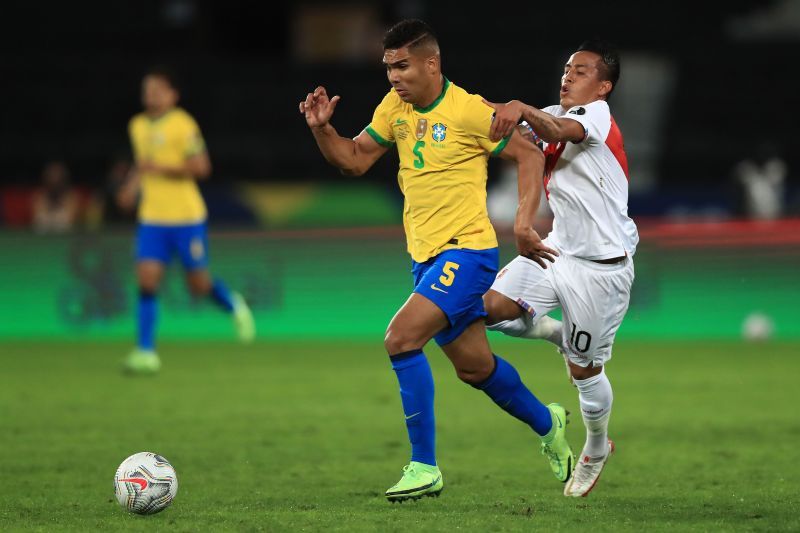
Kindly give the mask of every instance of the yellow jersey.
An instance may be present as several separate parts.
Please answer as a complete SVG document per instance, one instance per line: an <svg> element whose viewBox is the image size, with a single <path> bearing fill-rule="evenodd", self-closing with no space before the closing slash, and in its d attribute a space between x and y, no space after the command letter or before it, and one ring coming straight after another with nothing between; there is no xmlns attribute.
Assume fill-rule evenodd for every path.
<svg viewBox="0 0 800 533"><path fill-rule="evenodd" d="M425 109L403 102L392 88L376 109L372 121L365 130L376 142L386 147L397 146L399 161L398 181L405 198L403 218L409 253L416 262L423 262L447 249L462 248L481 250L497 247L497 239L489 219L486 204L486 190L488 157L502 151L508 139L493 143L488 137L494 110L482 102L480 95L471 95L445 78L442 94Z"/></svg>
<svg viewBox="0 0 800 533"><path fill-rule="evenodd" d="M142 113L133 117L129 124L129 134L136 163L150 162L167 166L180 166L190 157L205 152L205 144L197 123L186 111L180 108L174 108L155 120ZM195 180L191 175L179 177L147 172L141 176L141 195L138 213L139 222L172 225L194 224L204 221L207 215L205 204Z"/></svg>

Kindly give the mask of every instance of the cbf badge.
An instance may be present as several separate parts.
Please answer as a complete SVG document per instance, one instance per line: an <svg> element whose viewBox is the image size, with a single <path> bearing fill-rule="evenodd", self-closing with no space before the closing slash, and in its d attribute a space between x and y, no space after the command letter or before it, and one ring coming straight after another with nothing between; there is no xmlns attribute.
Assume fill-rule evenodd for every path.
<svg viewBox="0 0 800 533"><path fill-rule="evenodd" d="M427 129L427 119L419 119L417 123L416 138L419 140L423 139L426 133Z"/></svg>
<svg viewBox="0 0 800 533"><path fill-rule="evenodd" d="M432 127L432 136L433 140L437 142L441 142L445 139L447 126L441 123L435 123Z"/></svg>

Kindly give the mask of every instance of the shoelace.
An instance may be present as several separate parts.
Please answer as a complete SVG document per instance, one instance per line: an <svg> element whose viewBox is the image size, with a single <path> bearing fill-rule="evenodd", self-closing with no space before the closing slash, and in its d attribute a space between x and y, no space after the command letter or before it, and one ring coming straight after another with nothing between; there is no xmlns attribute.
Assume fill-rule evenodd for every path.
<svg viewBox="0 0 800 533"><path fill-rule="evenodd" d="M576 467L573 472L573 477L579 482L585 482L591 480L594 469L592 463L586 463L580 462Z"/></svg>
<svg viewBox="0 0 800 533"><path fill-rule="evenodd" d="M417 478L419 475L415 467L410 464L403 467L404 477L407 475L411 476L413 478Z"/></svg>
<svg viewBox="0 0 800 533"><path fill-rule="evenodd" d="M553 450L549 444L543 444L541 450L541 454L544 455L548 456L551 460L557 460L558 458L557 453Z"/></svg>

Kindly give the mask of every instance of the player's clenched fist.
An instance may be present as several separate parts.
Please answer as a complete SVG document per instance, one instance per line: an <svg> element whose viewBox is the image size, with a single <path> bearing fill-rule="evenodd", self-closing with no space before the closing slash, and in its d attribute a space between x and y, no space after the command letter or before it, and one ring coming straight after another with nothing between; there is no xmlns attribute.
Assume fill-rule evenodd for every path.
<svg viewBox="0 0 800 533"><path fill-rule="evenodd" d="M329 99L326 91L324 87L318 86L313 93L308 93L305 100L299 103L299 107L300 113L304 114L309 127L323 127L328 123L340 98L338 95Z"/></svg>

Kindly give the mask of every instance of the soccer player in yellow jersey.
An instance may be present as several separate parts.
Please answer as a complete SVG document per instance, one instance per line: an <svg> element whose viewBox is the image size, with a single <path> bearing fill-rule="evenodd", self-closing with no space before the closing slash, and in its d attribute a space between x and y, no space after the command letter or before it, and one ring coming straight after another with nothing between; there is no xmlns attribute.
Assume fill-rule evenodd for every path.
<svg viewBox="0 0 800 533"><path fill-rule="evenodd" d="M482 297L496 277L498 266L497 240L486 210L487 158L493 154L517 162L520 197L515 233L519 253L544 264L557 253L543 245L532 224L542 188L544 156L538 149L515 133L495 143L488 138L494 111L477 95L471 95L442 76L438 42L431 28L420 20L405 20L392 27L384 37L384 62L392 88L374 112L372 121L354 140L340 136L329 122L340 97L329 98L323 86L310 93L299 106L325 159L346 174L361 175L392 147L397 147L400 161L398 180L405 198L404 219L408 248L413 260L414 291L389 324L384 343L397 376L411 448L411 462L403 470L403 477L385 493L390 502L440 494L444 483L435 458L434 387L431 371L422 347L433 337L452 363L459 378L488 395L499 407L530 426L541 438L541 446L557 479L566 482L572 469L573 456L565 435L566 411L558 404L543 405L525 386L513 366L493 353L486 338Z"/></svg>
<svg viewBox="0 0 800 533"><path fill-rule="evenodd" d="M127 188L129 192L139 189L138 229L136 243L137 276L139 289L138 308L138 345L125 362L125 370L134 373L156 373L161 365L155 350L155 330L157 311L157 293L165 268L174 255L178 255L186 272L187 284L194 296L209 296L226 312L232 314L240 340L249 341L254 337L254 323L249 309L241 295L231 292L221 280L212 278L208 270L208 244L206 222L206 207L195 180L209 178L211 166L203 138L195 121L187 112L177 106L179 95L172 75L166 70L154 69L143 78L142 97L145 110L131 119L129 130L136 166L133 178Z"/></svg>

